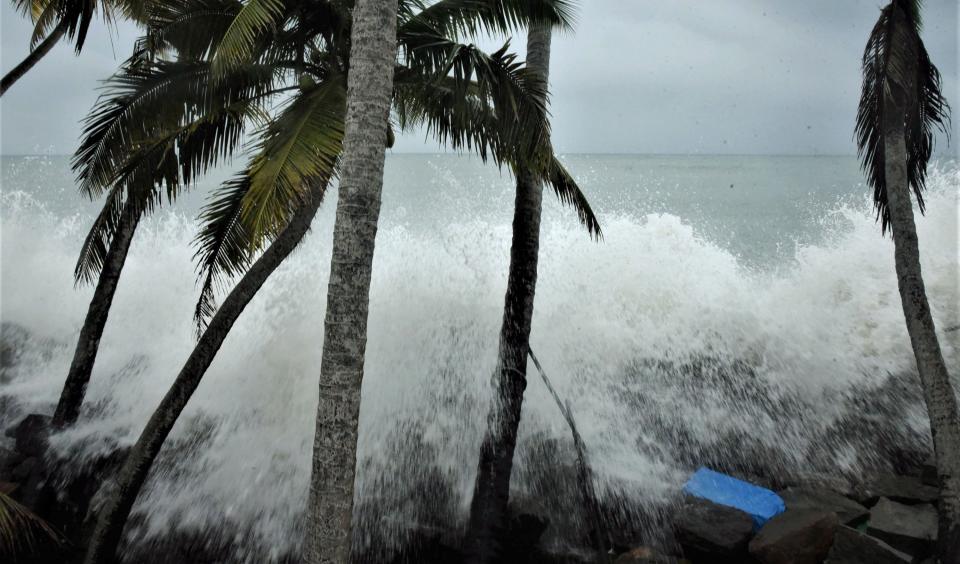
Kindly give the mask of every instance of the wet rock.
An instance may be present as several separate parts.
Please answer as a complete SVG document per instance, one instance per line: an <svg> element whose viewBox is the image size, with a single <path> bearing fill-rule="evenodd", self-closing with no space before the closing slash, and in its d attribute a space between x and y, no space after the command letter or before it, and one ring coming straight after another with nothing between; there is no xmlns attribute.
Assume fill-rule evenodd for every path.
<svg viewBox="0 0 960 564"><path fill-rule="evenodd" d="M833 542L834 533L839 525L837 515L831 511L807 510L800 509L794 510L788 510L768 521L749 544L749 552L755 559L764 564L819 564L824 560Z"/></svg>
<svg viewBox="0 0 960 564"><path fill-rule="evenodd" d="M811 510L829 512L836 514L841 524L858 524L866 521L869 516L869 510L860 504L840 494L825 488L809 487L789 487L777 493L784 501L788 510Z"/></svg>
<svg viewBox="0 0 960 564"><path fill-rule="evenodd" d="M939 487L939 479L935 459L932 455L925 460L920 469L920 477L923 484L934 487Z"/></svg>
<svg viewBox="0 0 960 564"><path fill-rule="evenodd" d="M674 557L665 555L655 551L647 547L639 547L620 555L614 562L614 564L679 564L681 561Z"/></svg>
<svg viewBox="0 0 960 564"><path fill-rule="evenodd" d="M931 554L937 539L937 514L933 505L908 505L881 498L871 512L871 518L866 532L897 549L919 558L925 557Z"/></svg>
<svg viewBox="0 0 960 564"><path fill-rule="evenodd" d="M906 505L932 503L937 501L939 493L937 488L924 484L919 476L887 475L870 478L864 485L858 497L866 506L871 506L881 498L886 498Z"/></svg>
<svg viewBox="0 0 960 564"><path fill-rule="evenodd" d="M46 451L51 417L46 415L33 413L28 415L16 425L6 431L6 435L15 439L15 447L18 452L27 457L41 457Z"/></svg>
<svg viewBox="0 0 960 564"><path fill-rule="evenodd" d="M30 333L24 328L16 324L8 322L3 322L0 326L0 371L14 366L18 363L25 344L30 339Z"/></svg>
<svg viewBox="0 0 960 564"><path fill-rule="evenodd" d="M12 477L12 471L26 458L21 454L13 450L0 446L0 479L8 479Z"/></svg>
<svg viewBox="0 0 960 564"><path fill-rule="evenodd" d="M746 553L747 544L753 533L753 521L749 515L739 510L700 499L691 498L680 508L681 513L676 523L677 539L683 550L684 555L689 557L695 561L702 560L710 562L739 561Z"/></svg>
<svg viewBox="0 0 960 564"><path fill-rule="evenodd" d="M840 526L835 533L833 545L826 560L830 564L908 564L913 561L912 557L895 549L882 541L847 526Z"/></svg>
<svg viewBox="0 0 960 564"><path fill-rule="evenodd" d="M41 466L40 460L35 457L29 457L24 459L12 469L10 477L13 482L20 483L26 482L32 476L38 473Z"/></svg>
<svg viewBox="0 0 960 564"><path fill-rule="evenodd" d="M548 526L548 521L531 514L521 514L511 519L507 533L504 540L504 552L510 555L514 561L519 562L529 561L538 550L539 541Z"/></svg>

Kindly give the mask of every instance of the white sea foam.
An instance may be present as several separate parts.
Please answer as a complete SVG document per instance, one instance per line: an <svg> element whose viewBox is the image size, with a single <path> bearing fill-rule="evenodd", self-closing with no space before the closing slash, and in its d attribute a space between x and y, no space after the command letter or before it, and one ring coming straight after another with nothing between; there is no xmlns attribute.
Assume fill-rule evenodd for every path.
<svg viewBox="0 0 960 564"><path fill-rule="evenodd" d="M731 433L754 436L788 467L801 467L812 443L841 415L850 393L879 387L889 375L909 372L913 365L893 271L893 248L865 206L841 206L831 212L839 227L825 245L801 246L792 262L761 272L744 267L732 253L702 237L684 219L672 215L606 216L602 243L591 242L566 216L548 218L544 225L532 345L561 395L571 401L602 489L638 504L655 503L674 493L685 471L669 433L651 423L657 420L705 445ZM414 495L427 484L449 485L454 518L462 518L469 498L489 393L503 302L510 235L509 223L480 216L457 219L433 233L388 220L378 235L361 422L357 502L362 511L358 544L400 540L413 524L434 521ZM327 204L306 242L271 278L237 323L173 433L174 442L197 437L201 444L159 468L136 509L148 517L136 534L147 535L229 521L249 528L253 537L279 554L294 542L308 482L330 249L331 204ZM191 314L196 293L191 241L196 227L179 215L163 213L143 223L130 254L102 342L87 400L96 410L54 444L90 453L133 441L193 347ZM0 394L17 400L19 412L52 409L66 371L92 289L72 287L71 270L87 219L54 215L22 192L3 193L2 321L19 324L38 337L63 343L48 354L25 357L0 383ZM960 323L957 236L960 171L934 172L927 216L918 220L924 274L945 355L955 375L960 367L960 331L942 332ZM539 379L531 374L521 429L517 490L534 487L529 476L544 443L567 441L568 431ZM720 372L748 373L767 396L763 399L683 382L706 372L681 368L705 359ZM795 420L780 420L765 402L779 399L816 408L798 409ZM919 434L927 432L921 410L913 409L903 421ZM857 462L832 458L837 468Z"/></svg>

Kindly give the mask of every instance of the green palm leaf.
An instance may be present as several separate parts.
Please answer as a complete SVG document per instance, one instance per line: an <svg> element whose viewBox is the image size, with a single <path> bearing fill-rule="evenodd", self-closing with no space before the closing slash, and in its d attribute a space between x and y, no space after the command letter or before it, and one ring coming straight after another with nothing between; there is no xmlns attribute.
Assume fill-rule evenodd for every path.
<svg viewBox="0 0 960 564"><path fill-rule="evenodd" d="M334 75L318 85L306 87L263 132L254 157L245 171L227 182L213 194L199 217L203 226L196 240L201 294L195 310L198 331L202 330L207 320L215 311L214 295L227 280L243 272L257 252L286 225L293 210L299 205L306 186L318 179L329 179L335 175L342 144L346 99L345 81L342 76Z"/></svg>
<svg viewBox="0 0 960 564"><path fill-rule="evenodd" d="M161 55L174 50L179 60L199 60L209 57L216 49L224 35L244 5L238 0L166 0L152 4L146 33L141 40L144 49L155 55Z"/></svg>
<svg viewBox="0 0 960 564"><path fill-rule="evenodd" d="M303 188L305 179L331 176L342 147L346 101L346 81L341 75L332 75L316 86L309 86L287 106L265 130L256 155L249 166L250 188L244 200L241 218L250 230L255 247L263 237L276 233L285 223L288 214Z"/></svg>
<svg viewBox="0 0 960 564"><path fill-rule="evenodd" d="M250 65L236 70L226 81L210 82L208 64L188 64L183 73L164 64L154 70L164 79L158 81L148 69L138 68L136 77L128 85L142 79L141 83L110 101L102 122L95 123L75 159L75 166L80 170L81 188L91 195L100 194L109 186L108 201L88 233L75 269L77 282L93 281L99 273L117 225L122 201L129 199L141 214L161 203L162 192L157 188L165 186L167 200L173 201L181 189L190 185L200 175L232 155L241 143L247 124L263 123L265 115L261 106L273 92L273 68L266 65ZM175 114L153 113L157 89L167 94L164 100L185 109ZM185 83L169 86L171 80Z"/></svg>
<svg viewBox="0 0 960 564"><path fill-rule="evenodd" d="M276 30L284 17L284 4L282 0L248 0L239 11L226 31L215 52L213 59L214 69L220 72L226 71L232 67L251 60L256 41L265 33Z"/></svg>

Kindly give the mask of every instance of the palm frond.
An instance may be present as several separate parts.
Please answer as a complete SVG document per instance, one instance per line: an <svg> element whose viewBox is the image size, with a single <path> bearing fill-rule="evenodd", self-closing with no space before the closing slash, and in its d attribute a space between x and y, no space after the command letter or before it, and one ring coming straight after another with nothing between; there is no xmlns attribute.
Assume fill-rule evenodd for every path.
<svg viewBox="0 0 960 564"><path fill-rule="evenodd" d="M50 0L13 0L14 9L23 16L29 18L31 22L36 22L42 12L51 4Z"/></svg>
<svg viewBox="0 0 960 564"><path fill-rule="evenodd" d="M346 102L346 82L343 76L332 75L318 84L306 87L264 130L249 168L250 188L244 200L241 218L250 231L255 247L263 237L275 234L285 223L303 188L305 179L332 176L342 148Z"/></svg>
<svg viewBox="0 0 960 564"><path fill-rule="evenodd" d="M228 27L216 49L213 59L213 67L218 72L228 71L231 67L250 61L256 41L266 32L276 30L284 17L284 7L283 0L247 0Z"/></svg>
<svg viewBox="0 0 960 564"><path fill-rule="evenodd" d="M491 104L497 116L498 137L505 142L496 148L505 159L512 162L529 161L536 166L545 167L550 152L542 150L549 145L550 126L547 117L545 85L539 84L509 50L509 41L500 49L488 55L475 46L457 43L438 36L419 35L410 42L401 43L404 50L406 66L421 74L420 80L428 81L432 78L451 77L454 97L460 97L472 92L485 103Z"/></svg>
<svg viewBox="0 0 960 564"><path fill-rule="evenodd" d="M94 282L99 275L105 262L110 243L119 226L124 204L124 190L120 187L115 187L109 194L101 211L94 220L93 224L84 240L74 271L75 283L82 284Z"/></svg>
<svg viewBox="0 0 960 564"><path fill-rule="evenodd" d="M432 3L418 0L407 3L407 11L401 11L402 18L397 36L424 33L455 38L476 37L482 35L509 35L537 23L543 23L563 28L573 27L575 10L574 3L569 0L441 0Z"/></svg>
<svg viewBox="0 0 960 564"><path fill-rule="evenodd" d="M243 6L239 0L166 0L162 2L155 2L151 6L146 33L140 40L142 48L158 56L174 50L179 61L196 61L209 57L217 47Z"/></svg>
<svg viewBox="0 0 960 564"><path fill-rule="evenodd" d="M557 197L562 203L571 207L576 211L579 220L593 238L600 240L603 236L600 224L587 199L572 176L560 162L555 155L552 155L548 170L548 182L553 189Z"/></svg>
<svg viewBox="0 0 960 564"><path fill-rule="evenodd" d="M497 113L493 101L480 95L481 89L474 83L469 87L465 87L452 77L443 77L432 81L425 80L409 69L399 69L395 76L395 107L401 127L422 126L439 141L458 151L465 150L473 151L486 161L488 154L499 164L508 164L515 169L521 166L531 168L539 180L550 184L561 203L574 207L581 222L593 237L601 238L602 234L599 222L588 201L573 178L552 152L552 148L544 135L534 135L542 144L532 149L535 154L548 154L546 160L532 160L516 153L517 141L509 136L517 134L517 129L503 124L501 120L513 120L515 116L511 111ZM517 107L535 103L531 92L515 98ZM527 110L532 113L538 111L539 105Z"/></svg>
<svg viewBox="0 0 960 564"><path fill-rule="evenodd" d="M112 12L118 13L127 19L140 24L148 24L150 15L153 6L161 3L154 0L104 0L104 3L109 6Z"/></svg>
<svg viewBox="0 0 960 564"><path fill-rule="evenodd" d="M129 185L139 181L167 184L169 192L189 183L194 176L216 165L219 160L231 154L241 139L245 124L261 116L260 107L275 90L275 68L271 65L245 65L219 80L213 80L209 63L188 61L128 65L107 83L108 95L101 98L85 122L85 134L73 160L81 191L94 198L119 181ZM165 154L167 159L159 159L158 152Z"/></svg>
<svg viewBox="0 0 960 564"><path fill-rule="evenodd" d="M60 20L66 25L66 33L74 42L77 54L81 51L94 16L99 9L104 11L104 18L109 19L108 5L100 3L96 0L54 0Z"/></svg>
<svg viewBox="0 0 960 564"><path fill-rule="evenodd" d="M34 27L30 41L30 49L32 50L44 40L54 29L60 22L56 5L51 3L47 3L40 12L35 15L34 19Z"/></svg>
<svg viewBox="0 0 960 564"><path fill-rule="evenodd" d="M207 321L216 311L215 292L221 289L225 282L245 271L252 258L250 233L240 219L244 199L250 188L249 172L245 171L224 183L212 196L201 213L200 220L202 228L196 239L197 250L194 257L198 262L201 291L194 315L198 335L202 333Z"/></svg>
<svg viewBox="0 0 960 564"><path fill-rule="evenodd" d="M58 544L62 544L64 540L62 535L41 518L12 498L5 492L0 492L0 554L14 559L35 549L38 541L38 536Z"/></svg>
<svg viewBox="0 0 960 564"><path fill-rule="evenodd" d="M264 129L255 154L246 170L222 185L212 196L201 212L202 229L196 240L198 266L201 294L194 313L198 332L202 331L206 322L216 311L215 293L222 289L226 281L245 271L255 254L286 225L293 211L301 204L305 188L320 178L325 183L336 174L342 143L345 112L345 82L342 76L333 76L318 85L310 86Z"/></svg>
<svg viewBox="0 0 960 564"><path fill-rule="evenodd" d="M904 126L908 157L907 167L908 181L916 197L921 214L926 210L923 196L926 180L926 170L933 151L935 130L940 130L949 136L949 107L942 94L940 73L932 63L920 37L919 4L916 0L895 0L883 9L866 45L862 61L863 82L855 129L855 133L861 165L874 192L874 203L877 216L885 235L890 221L887 197L884 144L884 126L887 112L897 111L887 103L892 97L899 101L895 106L903 108L902 122Z"/></svg>

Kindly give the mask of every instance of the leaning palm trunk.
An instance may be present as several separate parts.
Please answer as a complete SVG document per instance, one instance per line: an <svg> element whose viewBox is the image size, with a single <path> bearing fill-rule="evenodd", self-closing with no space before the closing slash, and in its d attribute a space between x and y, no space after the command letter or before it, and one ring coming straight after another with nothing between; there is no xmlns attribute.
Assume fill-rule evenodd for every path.
<svg viewBox="0 0 960 564"><path fill-rule="evenodd" d="M113 237L99 276L98 282L80 333L74 356L53 419L53 426L64 427L73 424L78 417L97 355L100 342L123 267L141 215L133 202L129 202L124 206L119 224Z"/></svg>
<svg viewBox="0 0 960 564"><path fill-rule="evenodd" d="M943 564L960 562L960 417L955 393L941 352L922 277L917 236L908 181L907 165L908 159L903 119L907 111L888 90L885 102L884 149L887 203L895 248L895 261L899 289L907 327L915 357L930 421L940 488L938 546L939 561Z"/></svg>
<svg viewBox="0 0 960 564"><path fill-rule="evenodd" d="M469 563L486 563L494 561L500 556L502 536L507 522L507 507L509 499L509 485L526 381L526 370L537 274L543 186L530 171L521 168L516 171L517 181L511 252L503 321L501 328L494 396L487 423L487 430L482 443L473 499L471 505L466 546ZM545 90L548 79L551 33L549 24L536 24L529 29L527 51L527 69Z"/></svg>
<svg viewBox="0 0 960 564"><path fill-rule="evenodd" d="M98 515L96 527L87 549L85 564L109 564L114 562L124 527L134 503L165 440L196 389L233 325L267 279L301 241L307 232L322 200L327 181L316 183L286 227L241 279L226 298L206 329L168 392L148 422L121 469L115 486Z"/></svg>
<svg viewBox="0 0 960 564"><path fill-rule="evenodd" d="M5 75L0 82L0 97L15 83L34 67L58 42L62 37L67 29L66 21L63 21L27 55L25 59Z"/></svg>
<svg viewBox="0 0 960 564"><path fill-rule="evenodd" d="M385 151L396 52L397 0L357 0L354 8L343 149L343 163L334 230L320 375L320 387L303 559L308 564L332 563L345 564L349 561L360 399L363 371L373 253L381 200Z"/></svg>

